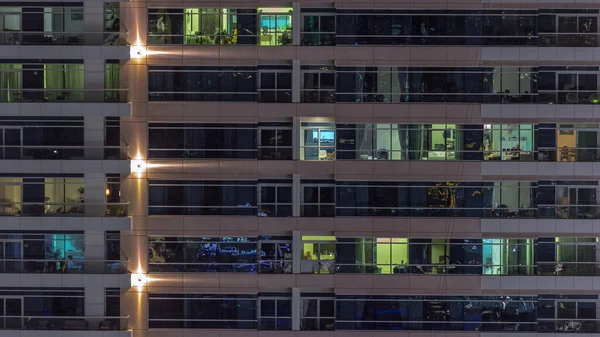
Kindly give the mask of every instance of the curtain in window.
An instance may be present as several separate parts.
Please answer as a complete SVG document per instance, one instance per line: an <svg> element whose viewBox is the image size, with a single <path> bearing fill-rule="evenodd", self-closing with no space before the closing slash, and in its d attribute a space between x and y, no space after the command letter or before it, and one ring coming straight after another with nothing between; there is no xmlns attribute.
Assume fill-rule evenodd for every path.
<svg viewBox="0 0 600 337"><path fill-rule="evenodd" d="M84 79L83 66L82 64L44 64L44 87L46 90L46 99L52 101L58 100L59 101L83 101L83 83Z"/></svg>
<svg viewBox="0 0 600 337"><path fill-rule="evenodd" d="M120 89L120 64L116 63L107 63L105 69L105 84L104 86L107 90L104 95L107 102L120 102L120 92L117 90Z"/></svg>
<svg viewBox="0 0 600 337"><path fill-rule="evenodd" d="M19 89L21 88L21 70L22 68L20 64L0 64L0 102L15 102L19 101L21 97L21 93Z"/></svg>
<svg viewBox="0 0 600 337"><path fill-rule="evenodd" d="M417 125L409 125L408 136L408 151L409 149L408 158L411 160L422 160L423 158L427 158L426 146L427 136L427 131L424 127L427 125L419 124Z"/></svg>
<svg viewBox="0 0 600 337"><path fill-rule="evenodd" d="M65 80L65 89L69 89L71 90L68 96L70 101L83 101L84 78L83 65L81 64L71 64L64 66L65 72L64 76Z"/></svg>

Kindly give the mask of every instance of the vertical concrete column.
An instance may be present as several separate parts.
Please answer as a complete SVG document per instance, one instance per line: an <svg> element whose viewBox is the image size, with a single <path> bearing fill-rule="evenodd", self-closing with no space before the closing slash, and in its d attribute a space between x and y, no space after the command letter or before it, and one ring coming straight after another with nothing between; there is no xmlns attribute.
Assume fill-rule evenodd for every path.
<svg viewBox="0 0 600 337"><path fill-rule="evenodd" d="M148 322L148 295L146 287L133 287L123 294L121 298L121 310L123 316L129 316L126 329L131 329L133 332L132 336L147 336L147 330L149 325Z"/></svg>
<svg viewBox="0 0 600 337"><path fill-rule="evenodd" d="M136 159L147 159L148 149L147 143L148 137L148 123L144 117L120 117L121 129L121 136L123 140L128 147L127 152L129 158Z"/></svg>
<svg viewBox="0 0 600 337"><path fill-rule="evenodd" d="M84 1L83 9L84 13L84 32L89 34L85 34L84 39L84 45L102 45L104 38L103 32L104 30L104 1L91 1L87 0L89 1Z"/></svg>
<svg viewBox="0 0 600 337"><path fill-rule="evenodd" d="M100 160L104 159L104 149L103 147L105 143L104 117L100 116L84 116L84 147L85 145L84 154L86 160Z"/></svg>
<svg viewBox="0 0 600 337"><path fill-rule="evenodd" d="M294 46L300 45L301 31L302 25L301 8L301 4L298 2L294 2L293 4L292 19L292 41Z"/></svg>
<svg viewBox="0 0 600 337"><path fill-rule="evenodd" d="M302 307L300 292L300 288L292 288L292 330L295 331L299 331L300 329L301 305Z"/></svg>
<svg viewBox="0 0 600 337"><path fill-rule="evenodd" d="M301 210L300 205L302 201L301 198L301 190L300 175L298 174L293 174L293 178L292 183L293 181L292 190L292 201L293 205L292 214L293 217L300 217L301 215Z"/></svg>
<svg viewBox="0 0 600 337"><path fill-rule="evenodd" d="M87 321L91 330L97 330L100 323L103 319L101 317L105 316L105 289L102 287L87 287L86 285L84 295L85 295L84 302L84 311ZM89 318L94 317L96 318Z"/></svg>
<svg viewBox="0 0 600 337"><path fill-rule="evenodd" d="M300 103L301 101L301 86L302 82L301 73L301 67L300 60L293 60L292 63L292 103Z"/></svg>
<svg viewBox="0 0 600 337"><path fill-rule="evenodd" d="M86 273L95 273L100 274L104 273L104 265L103 260L105 260L105 232L100 228L96 230L86 230L84 233L85 261L84 269ZM86 309L86 316L88 313ZM84 219L85 222L88 219ZM86 300L87 302L87 295Z"/></svg>
<svg viewBox="0 0 600 337"><path fill-rule="evenodd" d="M301 160L300 138L302 137L301 132L301 121L299 117L294 117L293 119L292 140L293 151L292 156L293 154L292 159L298 161L296 160Z"/></svg>
<svg viewBox="0 0 600 337"><path fill-rule="evenodd" d="M146 231L145 219L140 217L134 217L132 220L132 224L135 230L121 233L121 248L123 251L123 258L128 261L128 269L130 273L139 274L144 274L148 273L148 235Z"/></svg>
<svg viewBox="0 0 600 337"><path fill-rule="evenodd" d="M293 274L297 274L301 273L301 266L302 258L301 260L302 248L302 240L301 233L298 231L293 231L292 234L292 248L293 246L292 255L293 253L292 258Z"/></svg>
<svg viewBox="0 0 600 337"><path fill-rule="evenodd" d="M84 194L85 206L84 211L86 217L104 217L106 212L105 200L106 180L104 173L84 173Z"/></svg>
<svg viewBox="0 0 600 337"><path fill-rule="evenodd" d="M84 59L84 77L85 101L88 102L104 102L104 93L105 61L104 59Z"/></svg>
<svg viewBox="0 0 600 337"><path fill-rule="evenodd" d="M146 177L146 173L132 173L121 180L121 202L129 203L128 206L128 215L134 217L144 217L148 216L148 195L149 191L148 186L148 181Z"/></svg>

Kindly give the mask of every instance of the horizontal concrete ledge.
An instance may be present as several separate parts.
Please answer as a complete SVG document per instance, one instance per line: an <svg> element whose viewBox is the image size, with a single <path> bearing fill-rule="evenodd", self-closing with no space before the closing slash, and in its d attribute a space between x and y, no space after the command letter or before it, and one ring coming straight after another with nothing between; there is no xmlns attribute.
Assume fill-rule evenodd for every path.
<svg viewBox="0 0 600 337"><path fill-rule="evenodd" d="M253 179L279 177L290 177L294 174L299 174L302 178L348 180L401 181L496 181L500 180L513 181L561 180L584 179L595 180L600 174L600 162L579 162L569 163L563 162L511 161L430 161L357 160L304 161L283 160L279 161L261 160L240 160L188 159L184 160L172 159L149 160L145 178L152 179L227 179L236 178Z"/></svg>
<svg viewBox="0 0 600 337"><path fill-rule="evenodd" d="M254 293L263 291L288 290L292 288L311 289L328 289L337 294L399 294L422 295L437 294L460 295L531 295L561 293L583 293L600 290L600 277L573 276L512 276L460 275L422 275L400 274L387 275L359 274L328 274L324 275L306 274L254 274L232 273L149 273L146 289L149 293L166 292L191 292Z"/></svg>
<svg viewBox="0 0 600 337"><path fill-rule="evenodd" d="M77 59L98 60L109 59L130 60L130 46L101 46L79 45L0 45L0 58L17 59L39 59L42 52L45 59L66 59L70 60Z"/></svg>
<svg viewBox="0 0 600 337"><path fill-rule="evenodd" d="M477 66L481 58L481 46L374 46L368 45L354 46L350 45L332 46L285 46L269 47L250 45L149 45L147 55L148 64L161 63L168 59L171 65L196 65L201 61L210 62L214 60L226 60L233 65L237 63L246 65L253 60L294 60L311 61L336 60L336 64L343 65L350 65L357 60L363 65L373 65L378 63L389 66L391 61L397 62L402 61L404 66L409 66L413 62L420 65L430 64L439 66L455 64Z"/></svg>
<svg viewBox="0 0 600 337"><path fill-rule="evenodd" d="M78 173L76 174L95 173L118 174L126 175L130 173L131 165L131 161L127 160L13 160L7 159L5 160L0 160L0 173L31 173L33 174L38 173L45 174Z"/></svg>
<svg viewBox="0 0 600 337"><path fill-rule="evenodd" d="M134 230L146 231L149 235L178 236L184 235L191 236L251 236L283 234L289 235L293 231L323 235L335 235L341 237L405 237L428 238L432 237L449 238L481 238L481 219L469 218L401 218L353 217L319 218L302 217L294 218L277 218L234 216L152 216L145 218L134 218Z"/></svg>
<svg viewBox="0 0 600 337"><path fill-rule="evenodd" d="M268 331L246 330L215 330L193 329L150 329L144 332L146 337L185 337L192 336L215 337L283 337L287 336L292 337L392 337L478 337L482 336L491 337L506 337L506 335L493 335L484 333L463 331L459 332L446 331L351 331L347 330L331 331ZM537 334L511 333L510 336L519 337L528 337L537 336ZM554 334L543 333L538 336L542 337L554 337ZM596 334L585 334L585 337L596 337ZM558 337L564 337L564 334L557 334Z"/></svg>
<svg viewBox="0 0 600 337"><path fill-rule="evenodd" d="M36 288L51 287L63 287L67 288L76 287L92 288L97 289L114 288L129 289L131 286L131 274L67 274L0 274L0 286L5 287L32 287Z"/></svg>
<svg viewBox="0 0 600 337"><path fill-rule="evenodd" d="M84 231L88 230L99 231L120 231L131 230L132 219L128 217L77 217L73 216L57 217L37 217L15 216L0 217L1 227L3 231L37 231L41 230L46 231Z"/></svg>
<svg viewBox="0 0 600 337"><path fill-rule="evenodd" d="M486 219L476 218L444 218L374 217L346 217L324 218L299 217L295 218L276 218L241 216L151 216L134 218L135 230L147 231L149 235L178 236L182 235L191 236L253 236L281 234L289 235L293 231L300 231L304 233L318 235L334 235L340 237L385 237L436 238L535 238L547 236L600 236L600 220L584 219L530 219L508 218L503 219L493 218ZM102 220L112 220L110 217Z"/></svg>
<svg viewBox="0 0 600 337"><path fill-rule="evenodd" d="M27 116L31 117L40 116L114 116L131 116L131 104L127 103L114 103L60 102L41 102L37 103L0 103L0 116Z"/></svg>
<svg viewBox="0 0 600 337"><path fill-rule="evenodd" d="M78 330L69 331L59 330L51 331L53 330L2 330L0 333L0 337L83 337L81 336L90 337L131 337L133 333L130 331L118 331L106 330L100 331Z"/></svg>
<svg viewBox="0 0 600 337"><path fill-rule="evenodd" d="M570 61L579 64L583 62L596 62L600 61L600 48L596 47L549 47L527 46L520 47L518 46L504 46L500 47L490 46L483 46L481 49L481 61L517 61L522 62L532 61L536 62L541 61ZM491 2L510 2L506 0L492 0ZM597 4L600 3L596 0L592 0Z"/></svg>
<svg viewBox="0 0 600 337"><path fill-rule="evenodd" d="M595 119L600 119L600 105L576 104L481 104L481 118L487 121L504 120L512 120L524 122L529 121L537 123L541 120L546 120L554 122L567 121L571 122L580 121L588 123Z"/></svg>

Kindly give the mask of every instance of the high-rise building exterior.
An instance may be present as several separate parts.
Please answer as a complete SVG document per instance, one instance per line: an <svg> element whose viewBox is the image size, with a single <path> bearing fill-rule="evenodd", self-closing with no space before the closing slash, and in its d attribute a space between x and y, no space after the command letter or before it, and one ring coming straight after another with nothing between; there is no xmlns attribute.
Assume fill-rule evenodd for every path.
<svg viewBox="0 0 600 337"><path fill-rule="evenodd" d="M600 0L449 0L219 1L114 1L0 1L0 337L155 337L218 336L222 337L353 336L527 336L571 333L600 337Z"/></svg>

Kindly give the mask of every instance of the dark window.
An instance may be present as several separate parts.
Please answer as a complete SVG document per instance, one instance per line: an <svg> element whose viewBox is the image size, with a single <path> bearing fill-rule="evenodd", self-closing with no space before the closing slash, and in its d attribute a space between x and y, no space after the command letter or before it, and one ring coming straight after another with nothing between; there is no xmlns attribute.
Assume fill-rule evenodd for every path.
<svg viewBox="0 0 600 337"><path fill-rule="evenodd" d="M189 328L212 329L242 329L257 330L256 303L256 295L185 295L179 298L169 298L169 294L151 294L149 301L149 328Z"/></svg>
<svg viewBox="0 0 600 337"><path fill-rule="evenodd" d="M249 124L245 125L204 125L181 127L162 124L149 124L149 158L222 158L255 159L257 154L256 125Z"/></svg>
<svg viewBox="0 0 600 337"><path fill-rule="evenodd" d="M256 182L244 181L246 182L234 181L229 182L221 181L191 181L187 182L149 181L150 215L257 215L257 189Z"/></svg>

